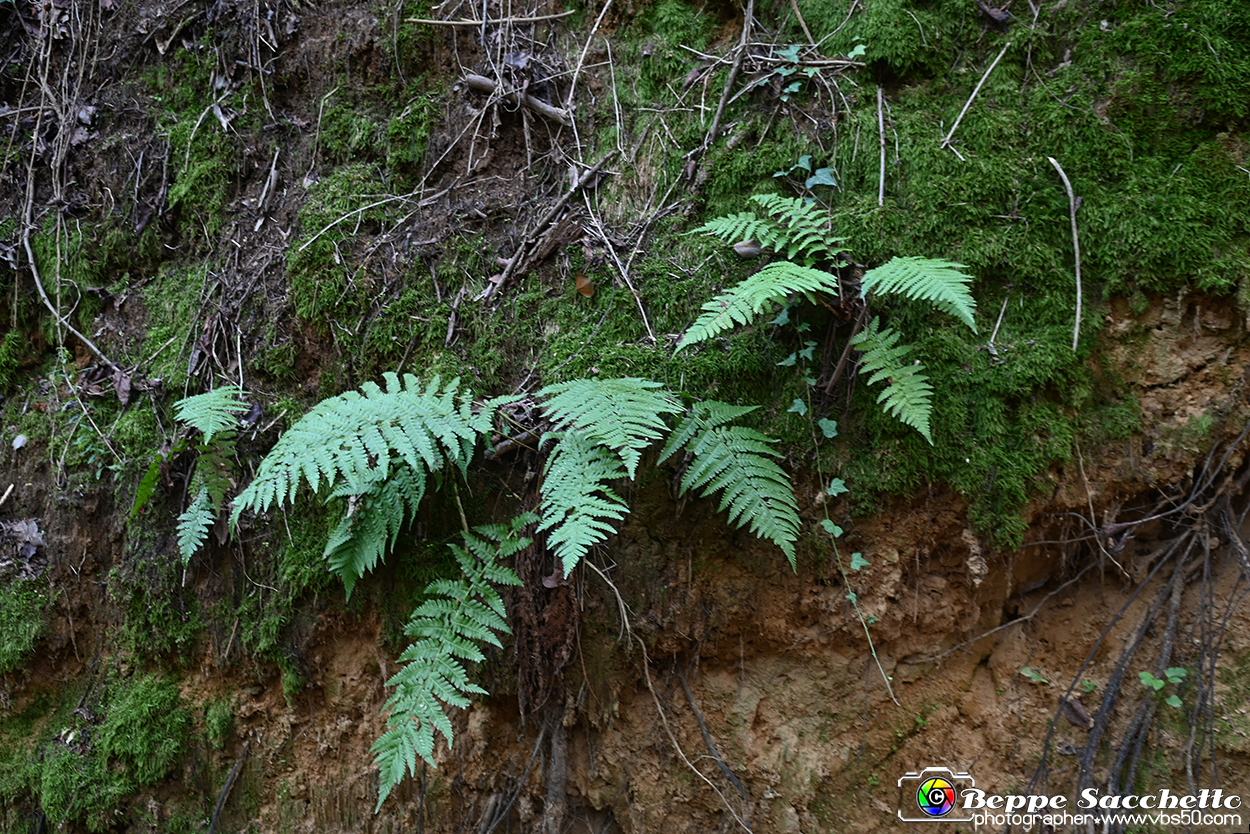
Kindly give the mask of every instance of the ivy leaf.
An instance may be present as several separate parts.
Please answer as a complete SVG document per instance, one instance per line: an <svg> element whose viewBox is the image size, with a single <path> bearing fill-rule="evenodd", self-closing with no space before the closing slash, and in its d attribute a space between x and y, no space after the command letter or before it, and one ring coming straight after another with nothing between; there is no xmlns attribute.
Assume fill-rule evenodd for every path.
<svg viewBox="0 0 1250 834"><path fill-rule="evenodd" d="M817 342L811 341L806 341L804 349L798 352L798 356L803 359L810 361L813 357L813 352Z"/></svg>
<svg viewBox="0 0 1250 834"><path fill-rule="evenodd" d="M853 591L847 593L845 598L854 604L857 602L857 594Z"/></svg>
<svg viewBox="0 0 1250 834"><path fill-rule="evenodd" d="M791 353L787 358L777 363L777 366L786 367L795 366L797 359L797 354Z"/></svg>
<svg viewBox="0 0 1250 834"><path fill-rule="evenodd" d="M821 527L835 538L839 537L843 534L844 530L828 519L823 519L820 523Z"/></svg>
<svg viewBox="0 0 1250 834"><path fill-rule="evenodd" d="M817 423L826 438L831 439L837 437L837 422L826 418L820 418ZM836 495L847 491L843 482L839 479L835 479L830 485L830 495ZM840 488L840 492L833 492L835 482Z"/></svg>
<svg viewBox="0 0 1250 834"><path fill-rule="evenodd" d="M1180 708L1184 705L1179 697L1175 695L1170 695L1165 699L1165 703L1175 708Z"/></svg>
<svg viewBox="0 0 1250 834"><path fill-rule="evenodd" d="M819 185L824 185L836 187L837 183L833 176L831 168L825 167L816 170L811 177L808 178L805 184L806 188L810 189L814 186Z"/></svg>
<svg viewBox="0 0 1250 834"><path fill-rule="evenodd" d="M1188 675L1188 670L1183 667L1169 667L1165 673L1167 679L1174 683L1179 683Z"/></svg>
<svg viewBox="0 0 1250 834"><path fill-rule="evenodd" d="M790 319L790 307L786 305L770 324L776 326L783 326L789 323ZM778 172L773 176L779 176L784 175L785 172Z"/></svg>
<svg viewBox="0 0 1250 834"><path fill-rule="evenodd" d="M792 405L788 410L788 412L797 413L801 416L807 415L807 407L803 400L795 398Z"/></svg>
<svg viewBox="0 0 1250 834"><path fill-rule="evenodd" d="M858 571L865 567L871 566L871 563L863 557L862 553L857 552L852 554L850 566L852 570Z"/></svg>

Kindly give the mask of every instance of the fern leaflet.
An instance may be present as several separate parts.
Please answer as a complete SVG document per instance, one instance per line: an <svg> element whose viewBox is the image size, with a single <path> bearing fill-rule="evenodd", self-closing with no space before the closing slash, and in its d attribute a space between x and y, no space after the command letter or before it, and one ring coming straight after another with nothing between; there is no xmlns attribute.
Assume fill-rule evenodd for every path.
<svg viewBox="0 0 1250 834"><path fill-rule="evenodd" d="M185 398L175 403L175 416L181 421L202 432L204 445L210 444L215 435L237 427L240 415L248 409L247 405L239 400L243 392L238 386L227 385L205 393Z"/></svg>
<svg viewBox="0 0 1250 834"><path fill-rule="evenodd" d="M628 512L628 506L611 490L610 482L628 477L621 462L611 450L584 433L570 430L562 434L547 434L541 442L553 437L559 441L547 461L544 473L538 531L548 531L547 543L561 561L565 576L569 575L591 547L603 541L616 530L609 521L621 521Z"/></svg>
<svg viewBox="0 0 1250 834"><path fill-rule="evenodd" d="M905 359L912 349L911 345L898 345L900 334L891 328L880 330L880 319L875 317L864 330L855 336L852 342L863 354L859 371L860 375L871 374L867 384L873 385L882 380L888 380L887 388L877 398L885 411L918 431L932 444L930 424L932 388L919 362L906 363Z"/></svg>
<svg viewBox="0 0 1250 834"><path fill-rule="evenodd" d="M485 658L477 644L502 645L495 632L511 633L504 619L504 603L493 585L520 585L520 580L511 569L499 563L526 547L532 540L518 536L520 529L536 520L533 514L522 514L509 525L481 526L463 535L466 548L449 545L462 571L461 578L437 580L426 587L427 600L413 612L404 633L415 639L399 658L403 668L387 682L396 688L386 704L389 714L386 731L372 747L380 774L379 809L395 785L409 773L416 775L418 755L432 766L436 731L452 743L454 732L445 707L468 707L470 694L486 694L484 690L470 681L463 661L479 662Z"/></svg>
<svg viewBox="0 0 1250 834"><path fill-rule="evenodd" d="M803 293L809 296L816 293L838 294L838 278L831 273L785 261L770 264L724 293L703 305L704 312L691 326L683 336L677 348L678 352L686 347L712 338L736 325L749 323L757 315L784 301L792 293Z"/></svg>
<svg viewBox="0 0 1250 834"><path fill-rule="evenodd" d="M200 488L190 506L179 516L178 531L178 544L183 563L187 565L206 539L209 529L215 521L219 505L213 502L209 493L209 489L207 485Z"/></svg>
<svg viewBox="0 0 1250 834"><path fill-rule="evenodd" d="M763 248L770 249L809 267L821 261L836 259L836 245L842 241L829 233L832 223L829 213L812 202L799 198L789 198L771 194L752 196L753 200L763 206L770 216L760 217L752 212L743 212L714 219L692 230L691 234L701 233L713 235L730 244L752 239Z"/></svg>
<svg viewBox="0 0 1250 834"><path fill-rule="evenodd" d="M668 430L661 415L680 413L680 406L660 383L636 378L580 379L544 387L538 395L547 398L544 408L557 430L572 429L618 452L632 479L640 459L641 451Z"/></svg>
<svg viewBox="0 0 1250 834"><path fill-rule="evenodd" d="M416 474L441 470L446 460L466 470L478 437L490 429L494 411L489 407L473 412L468 395L461 395L458 379L443 385L436 375L423 390L417 378L406 374L402 382L394 373L386 373L386 391L371 382L362 386L363 393L348 392L321 402L287 431L264 459L253 482L238 496L231 521L233 526L244 509L264 511L276 503L293 502L302 481L316 491L324 484L332 489L345 485L348 492L358 494L389 477L393 461L403 461Z"/></svg>
<svg viewBox="0 0 1250 834"><path fill-rule="evenodd" d="M349 600L357 580L374 568L377 563L394 544L402 527L412 519L425 492L426 480L422 473L415 473L405 462L394 463L390 478L382 482L356 486L361 492L347 493L340 489L334 497L348 497L349 509L330 536L324 551L330 570L342 579Z"/></svg>
<svg viewBox="0 0 1250 834"><path fill-rule="evenodd" d="M708 401L696 405L691 414L682 420L661 453L661 463L683 447L691 451L693 458L681 482L680 493L698 488L705 497L723 490L719 510L728 510L729 521L739 527L749 526L752 533L775 543L786 555L793 567L795 563L795 544L801 527L796 500L788 476L773 459L780 456L768 446L774 441L757 431L743 426L726 426L728 422L754 409Z"/></svg>
<svg viewBox="0 0 1250 834"><path fill-rule="evenodd" d="M940 310L958 318L974 332L978 331L974 320L975 302L968 287L971 278L960 270L964 265L943 260L914 257L896 257L881 266L867 271L862 278L862 290L866 297L870 292L878 294L897 294L909 299L927 301Z"/></svg>

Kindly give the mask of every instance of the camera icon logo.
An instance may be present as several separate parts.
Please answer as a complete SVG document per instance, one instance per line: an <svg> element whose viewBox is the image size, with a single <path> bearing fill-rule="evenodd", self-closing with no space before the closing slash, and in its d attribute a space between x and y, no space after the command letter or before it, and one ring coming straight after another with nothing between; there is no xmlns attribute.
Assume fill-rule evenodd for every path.
<svg viewBox="0 0 1250 834"><path fill-rule="evenodd" d="M965 772L956 772L946 767L929 767L918 773L910 771L898 780L900 791L898 816L900 820L910 822L971 822L971 814L957 807L961 791L975 787L975 781L971 775Z"/></svg>

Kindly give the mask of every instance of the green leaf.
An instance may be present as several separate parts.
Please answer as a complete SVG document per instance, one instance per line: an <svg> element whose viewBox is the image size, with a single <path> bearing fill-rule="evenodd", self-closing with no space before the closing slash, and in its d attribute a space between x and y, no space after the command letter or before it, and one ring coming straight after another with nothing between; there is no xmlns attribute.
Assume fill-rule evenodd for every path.
<svg viewBox="0 0 1250 834"><path fill-rule="evenodd" d="M859 370L861 376L869 375L868 386L886 380L888 385L878 398L878 402L888 414L919 431L931 445L930 424L932 389L920 363L909 363L905 360L912 350L911 346L898 344L900 337L899 333L890 328L880 329L880 318L874 317L867 327L851 340L851 344L863 352Z"/></svg>
<svg viewBox="0 0 1250 834"><path fill-rule="evenodd" d="M834 497L849 492L849 490L842 479L838 478L833 478L827 488L827 494Z"/></svg>
<svg viewBox="0 0 1250 834"><path fill-rule="evenodd" d="M1177 695L1174 694L1169 696L1165 699L1165 703L1175 708L1179 708L1183 707L1183 702Z"/></svg>
<svg viewBox="0 0 1250 834"><path fill-rule="evenodd" d="M844 533L843 529L828 519L822 519L819 526L835 538L840 537Z"/></svg>
<svg viewBox="0 0 1250 834"><path fill-rule="evenodd" d="M787 358L776 363L777 366L786 367L794 366L797 361L797 353L791 353Z"/></svg>
<svg viewBox="0 0 1250 834"><path fill-rule="evenodd" d="M869 567L871 564L868 560L863 557L862 553L856 552L851 555L850 567L853 571L858 571L865 567Z"/></svg>
<svg viewBox="0 0 1250 834"><path fill-rule="evenodd" d="M797 413L801 416L806 415L808 409L803 400L796 398L787 412Z"/></svg>
<svg viewBox="0 0 1250 834"><path fill-rule="evenodd" d="M204 485L198 492L188 509L180 515L178 526L178 545L183 564L187 565L206 539L209 529L216 520L217 508L211 500L208 487Z"/></svg>
<svg viewBox="0 0 1250 834"><path fill-rule="evenodd" d="M826 438L831 439L837 437L837 422L826 418L820 418L817 423ZM829 493L833 495L838 493Z"/></svg>
<svg viewBox="0 0 1250 834"><path fill-rule="evenodd" d="M948 261L916 257L895 257L882 266L867 271L862 278L861 285L863 296L895 294L911 299L925 301L959 319L975 333L977 329L974 321L975 301L969 289L972 278L960 271L964 265Z"/></svg>
<svg viewBox="0 0 1250 834"><path fill-rule="evenodd" d="M805 186L808 190L815 186L822 185L836 187L837 183L835 179L831 168L825 167L816 170L811 177L806 180Z"/></svg>
<svg viewBox="0 0 1250 834"><path fill-rule="evenodd" d="M661 383L635 378L581 379L544 387L537 395L545 399L544 409L553 422L557 431L571 429L618 452L626 467L629 477L633 478L643 450L669 430L661 415L680 413L681 407Z"/></svg>
<svg viewBox="0 0 1250 834"><path fill-rule="evenodd" d="M1183 667L1169 667L1165 673L1166 677L1173 683L1179 683L1187 676L1188 672L1187 668Z"/></svg>

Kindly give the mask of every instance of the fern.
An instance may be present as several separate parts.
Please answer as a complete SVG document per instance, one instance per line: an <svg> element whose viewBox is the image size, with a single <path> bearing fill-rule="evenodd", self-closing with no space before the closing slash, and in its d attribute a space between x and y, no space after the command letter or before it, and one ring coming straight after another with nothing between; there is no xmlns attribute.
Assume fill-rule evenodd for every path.
<svg viewBox="0 0 1250 834"><path fill-rule="evenodd" d="M730 244L752 239L762 247L782 254L787 259L809 267L821 261L836 259L836 246L841 240L830 236L832 221L828 212L814 203L800 198L790 198L769 194L751 197L768 212L768 216L760 217L752 212L744 212L715 219L692 230L691 234L699 233L713 235Z"/></svg>
<svg viewBox="0 0 1250 834"><path fill-rule="evenodd" d="M642 450L668 430L661 415L679 413L681 409L673 397L656 382L634 378L602 379L580 379L549 386L539 391L539 397L549 397L543 407L558 429L575 429L586 438L604 445L618 452L631 479L635 474Z"/></svg>
<svg viewBox="0 0 1250 834"><path fill-rule="evenodd" d="M860 375L871 374L867 384L872 385L885 379L889 382L877 400L887 412L905 424L917 429L931 444L930 424L932 388L919 362L907 363L906 358L912 350L911 345L898 345L900 334L891 328L880 330L880 318L874 318L867 327L852 339L852 344L863 352L860 368Z"/></svg>
<svg viewBox="0 0 1250 834"><path fill-rule="evenodd" d="M621 521L628 512L628 507L611 489L610 482L627 477L628 473L611 450L586 433L572 431L561 434L547 434L542 441L554 438L559 441L548 459L544 472L538 531L548 532L547 543L561 561L565 576L569 575L592 546L606 540L615 530L610 521Z"/></svg>
<svg viewBox="0 0 1250 834"><path fill-rule="evenodd" d="M443 386L436 375L423 390L418 379L406 374L402 382L394 373L386 373L386 391L371 382L362 386L363 394L353 391L322 401L287 431L264 459L253 482L237 497L231 522L234 526L243 510L267 511L274 503L293 502L302 482L316 492L324 484L332 490L344 486L348 494L360 494L387 479L395 462L403 461L417 477L442 468L447 461L465 471L480 434L490 431L496 400L474 414L469 396L460 394L458 378Z"/></svg>
<svg viewBox="0 0 1250 834"><path fill-rule="evenodd" d="M240 415L246 411L248 406L239 400L243 392L238 386L227 385L206 393L185 398L175 404L175 417L203 434L203 444L211 444L215 435L237 427Z"/></svg>
<svg viewBox="0 0 1250 834"><path fill-rule="evenodd" d="M838 292L838 278L831 273L782 260L768 265L727 292L704 304L702 308L705 312L691 325L677 346L678 352L690 345L708 340L737 325L749 323L758 315L784 301L793 293L803 293L808 296L820 292L836 296Z"/></svg>
<svg viewBox="0 0 1250 834"><path fill-rule="evenodd" d="M202 486L189 507L179 516L178 531L178 546L184 565L188 564L190 560L202 545L207 536L209 529L216 519L219 506L212 501L208 487Z"/></svg>
<svg viewBox="0 0 1250 834"><path fill-rule="evenodd" d="M463 536L466 548L449 545L462 573L461 579L440 579L426 587L427 600L413 612L404 632L415 640L399 658L403 668L387 682L397 688L385 704L389 712L386 731L372 747L380 774L379 809L392 789L409 773L416 775L418 756L434 767L432 755L437 731L451 744L455 733L445 711L446 706L466 707L469 694L486 694L482 688L470 682L464 663L485 660L478 645L483 642L502 647L496 632L508 633L503 602L493 585L520 585L520 580L512 570L498 563L532 543L517 534L536 519L531 513L515 517L509 526L497 525L477 527Z"/></svg>
<svg viewBox="0 0 1250 834"><path fill-rule="evenodd" d="M349 509L330 536L324 551L331 572L342 578L348 600L356 583L366 572L371 571L388 550L393 547L400 531L414 516L426 489L426 481L404 463L398 463L388 480L365 485L361 492L347 493L341 491L334 497L348 497Z"/></svg>
<svg viewBox="0 0 1250 834"><path fill-rule="evenodd" d="M975 302L968 288L971 278L959 270L964 265L943 260L914 257L895 257L882 266L867 271L862 278L862 290L865 296L872 294L897 294L909 299L929 302L937 309L958 318L975 333L977 329L974 320Z"/></svg>
<svg viewBox="0 0 1250 834"><path fill-rule="evenodd" d="M739 527L750 525L751 532L776 544L786 555L793 567L795 563L795 545L801 526L794 492L786 473L771 459L780 456L768 446L775 441L752 429L741 426L726 426L728 422L756 409L709 401L696 404L691 414L679 423L661 453L661 463L683 448L692 452L692 459L681 481L680 494L696 488L706 497L723 490L719 510L728 510L729 521Z"/></svg>

